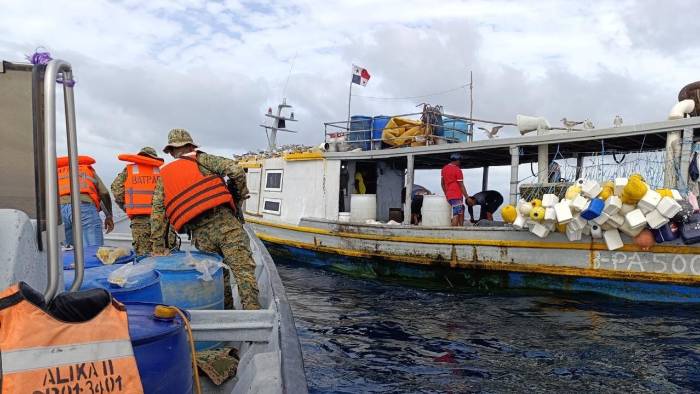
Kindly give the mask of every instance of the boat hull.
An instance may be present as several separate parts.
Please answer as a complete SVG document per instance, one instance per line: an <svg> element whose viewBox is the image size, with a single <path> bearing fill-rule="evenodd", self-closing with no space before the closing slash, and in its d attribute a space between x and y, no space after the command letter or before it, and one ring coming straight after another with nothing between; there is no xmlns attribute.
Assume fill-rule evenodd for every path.
<svg viewBox="0 0 700 394"><path fill-rule="evenodd" d="M592 242L570 243L555 238L551 243L532 238L530 233L508 229L472 229L461 231L453 231L446 229L416 229L361 226L355 227L307 219L300 227L252 221L251 225L260 239L264 241L273 255L363 277L380 278L426 287L443 289L458 288L524 288L592 292L639 301L680 302L700 302L700 270L699 248L680 245L658 245L650 251L643 251L629 243L620 251L607 251L604 245Z"/></svg>

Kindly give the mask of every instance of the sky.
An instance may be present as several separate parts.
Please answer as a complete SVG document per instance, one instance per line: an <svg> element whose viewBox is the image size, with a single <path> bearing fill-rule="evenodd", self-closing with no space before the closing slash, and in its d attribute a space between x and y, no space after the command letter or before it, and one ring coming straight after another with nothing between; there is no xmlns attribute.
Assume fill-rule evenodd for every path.
<svg viewBox="0 0 700 394"><path fill-rule="evenodd" d="M0 60L21 62L39 47L74 65L79 152L97 157L97 172L109 184L123 164L116 159L117 153L134 152L147 144L161 150L172 127L186 127L205 152L227 155L266 148L263 113L285 97L294 107L297 134L280 134L279 143L316 145L323 141L323 122L345 120L352 63L367 68L372 76L366 87L353 87L352 114L369 115L416 112L416 105L425 102L442 105L447 113L468 115L468 90L454 88L468 84L470 70L474 79L474 117L513 123L517 114L544 116L554 125L563 117L576 120L590 119L598 127L610 126L618 113L627 125L665 119L681 87L698 79L700 25L696 24L697 6L693 1L434 1L302 0L270 1L130 0L116 1L94 0L0 0ZM496 187L507 189L507 170L499 168L490 176ZM440 184L433 172L416 178L434 189ZM480 177L468 178L468 188L479 188ZM517 130L504 128L503 135L513 135Z"/></svg>

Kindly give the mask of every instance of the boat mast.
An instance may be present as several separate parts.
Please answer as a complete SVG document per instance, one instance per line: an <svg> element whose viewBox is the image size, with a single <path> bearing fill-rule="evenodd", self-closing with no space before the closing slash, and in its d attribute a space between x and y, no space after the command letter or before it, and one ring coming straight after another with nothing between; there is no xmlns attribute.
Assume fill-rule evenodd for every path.
<svg viewBox="0 0 700 394"><path fill-rule="evenodd" d="M264 128L268 137L268 148L271 152L277 149L277 132L279 131L295 133L297 132L286 128L286 121L297 121L294 117L294 113L290 111L290 117L285 117L282 113L283 109L287 108L291 109L293 106L286 104L286 98L283 98L282 103L278 105L276 114L272 114L272 108L270 107L265 115L267 117L272 118L272 125L259 125Z"/></svg>

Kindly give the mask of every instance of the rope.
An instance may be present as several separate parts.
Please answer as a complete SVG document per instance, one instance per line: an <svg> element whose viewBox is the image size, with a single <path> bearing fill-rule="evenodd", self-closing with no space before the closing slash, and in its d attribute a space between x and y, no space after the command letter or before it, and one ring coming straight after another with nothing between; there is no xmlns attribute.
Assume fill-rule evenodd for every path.
<svg viewBox="0 0 700 394"><path fill-rule="evenodd" d="M201 394L201 387L196 359L196 354L192 332L189 320L185 314L177 307L167 307L169 308L173 308L179 315L182 319L185 325L186 330L188 334L190 348L191 354L191 358L195 383L196 393Z"/></svg>

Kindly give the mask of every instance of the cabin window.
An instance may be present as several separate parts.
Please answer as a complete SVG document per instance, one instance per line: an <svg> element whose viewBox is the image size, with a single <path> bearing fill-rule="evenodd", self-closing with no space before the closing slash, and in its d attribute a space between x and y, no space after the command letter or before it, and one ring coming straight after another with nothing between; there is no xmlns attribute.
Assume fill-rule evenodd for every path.
<svg viewBox="0 0 700 394"><path fill-rule="evenodd" d="M281 200L279 199L275 199L265 198L263 202L263 212L280 215L281 211Z"/></svg>
<svg viewBox="0 0 700 394"><path fill-rule="evenodd" d="M283 170L267 170L266 175L265 190L268 191L278 191L278 192L282 190L282 180Z"/></svg>

